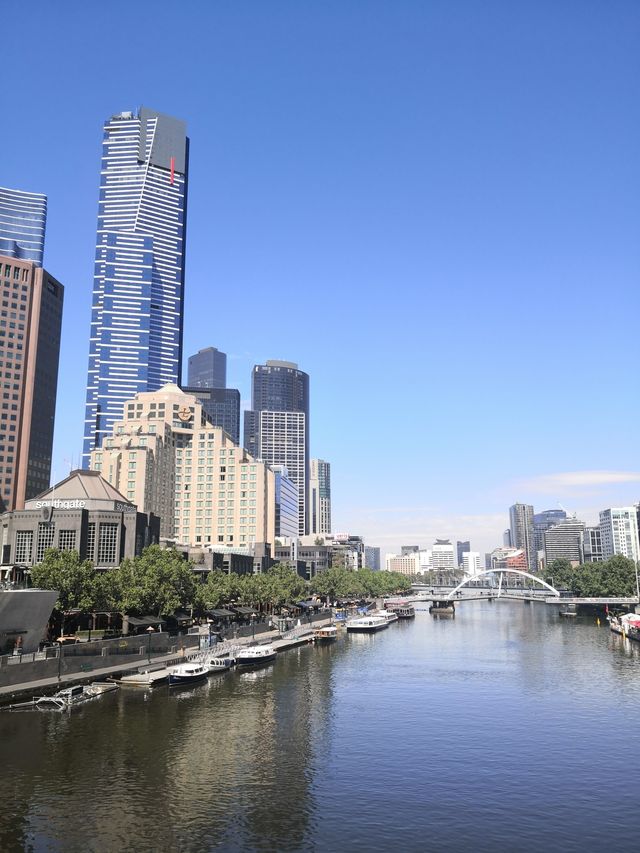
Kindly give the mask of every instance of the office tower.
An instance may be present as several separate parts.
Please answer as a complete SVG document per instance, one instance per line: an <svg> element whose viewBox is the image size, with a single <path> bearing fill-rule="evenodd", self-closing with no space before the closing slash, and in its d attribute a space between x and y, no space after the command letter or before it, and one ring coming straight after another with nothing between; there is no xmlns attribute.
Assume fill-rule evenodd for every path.
<svg viewBox="0 0 640 853"><path fill-rule="evenodd" d="M585 526L583 522L573 519L566 519L546 529L544 533L544 549L546 568L556 559L567 559L575 566L582 564L584 560L584 551L583 542Z"/></svg>
<svg viewBox="0 0 640 853"><path fill-rule="evenodd" d="M380 571L380 548L378 547L365 545L365 566L374 571Z"/></svg>
<svg viewBox="0 0 640 853"><path fill-rule="evenodd" d="M457 563L458 567L463 567L463 557L464 553L470 552L470 541L457 541L456 547L457 555Z"/></svg>
<svg viewBox="0 0 640 853"><path fill-rule="evenodd" d="M503 547L512 547L512 540L511 531L508 527L503 533Z"/></svg>
<svg viewBox="0 0 640 853"><path fill-rule="evenodd" d="M64 288L56 279L34 261L0 255L0 300L2 305L0 325L0 385L2 392L0 415L0 510L22 509L25 501L48 488L50 480Z"/></svg>
<svg viewBox="0 0 640 853"><path fill-rule="evenodd" d="M462 552L462 561L460 565L466 575L470 576L474 576L480 573L483 569L480 552L467 550Z"/></svg>
<svg viewBox="0 0 640 853"><path fill-rule="evenodd" d="M298 487L299 513L299 535L305 535L309 528L308 508L309 456L309 378L295 363L271 360L264 365L254 365L252 376L252 410L245 412L244 435L245 446L251 455L272 464L286 465L292 482Z"/></svg>
<svg viewBox="0 0 640 853"><path fill-rule="evenodd" d="M533 506L524 504L516 503L509 509L510 517L511 545L515 548L524 550L526 557L529 572L535 572L537 568L537 554L534 546L533 533Z"/></svg>
<svg viewBox="0 0 640 853"><path fill-rule="evenodd" d="M181 378L188 160L189 143L184 122L141 106L137 113L125 112L113 116L105 123L102 158L93 293L83 455L83 467L87 467L91 451L101 446L102 439L111 434L114 423L122 418L123 404L140 392L155 391L167 383L179 383Z"/></svg>
<svg viewBox="0 0 640 853"><path fill-rule="evenodd" d="M407 556L414 553L418 553L420 551L420 547L417 545L402 545L401 548L401 556Z"/></svg>
<svg viewBox="0 0 640 853"><path fill-rule="evenodd" d="M585 527L583 543L584 557L585 562L603 562L602 540L600 528L597 526L595 527Z"/></svg>
<svg viewBox="0 0 640 853"><path fill-rule="evenodd" d="M44 194L31 193L0 187L0 255L9 258L32 261L36 267L41 267L43 263L47 208L47 198Z"/></svg>
<svg viewBox="0 0 640 853"><path fill-rule="evenodd" d="M191 388L226 389L226 381L227 359L226 353L221 352L214 347L209 347L199 351L188 359L188 379L187 384Z"/></svg>
<svg viewBox="0 0 640 853"><path fill-rule="evenodd" d="M297 538L298 534L298 489L289 477L287 468L282 465L272 465L271 467L275 475L275 536Z"/></svg>
<svg viewBox="0 0 640 853"><path fill-rule="evenodd" d="M320 459L311 459L310 466L309 494L310 498L310 505L309 509L310 523L309 533L322 536L331 533L331 490L330 463Z"/></svg>
<svg viewBox="0 0 640 853"><path fill-rule="evenodd" d="M632 506L619 508L609 508L600 512L600 526L603 559L606 560L615 555L620 554L636 562L640 560L640 545L638 537L638 528L636 508Z"/></svg>
<svg viewBox="0 0 640 853"><path fill-rule="evenodd" d="M273 543L275 535L275 475L267 465L254 459L232 442L223 430L210 424L196 398L180 390L176 385L169 384L154 392L139 393L125 404L122 418L114 424L111 435L103 440L102 447L91 454L91 468L97 471L143 512L160 516L161 536L189 545L218 545L246 547L259 542Z"/></svg>
<svg viewBox="0 0 640 853"><path fill-rule="evenodd" d="M385 554L385 571L399 573L410 577L421 573L419 552L407 552L409 553L399 555L395 554Z"/></svg>
<svg viewBox="0 0 640 853"><path fill-rule="evenodd" d="M436 539L431 551L431 567L436 570L447 569L456 569L455 556L455 552L453 544L448 540Z"/></svg>
<svg viewBox="0 0 640 853"><path fill-rule="evenodd" d="M240 444L240 392L236 389L228 389L193 387L189 386L182 389L185 393L194 395L202 406L210 423L223 429L231 438L235 444Z"/></svg>
<svg viewBox="0 0 640 853"><path fill-rule="evenodd" d="M567 517L566 512L562 509L553 510L549 510L534 514L533 519L533 541L536 554L545 550L545 544L544 537L545 531L551 527L564 521Z"/></svg>

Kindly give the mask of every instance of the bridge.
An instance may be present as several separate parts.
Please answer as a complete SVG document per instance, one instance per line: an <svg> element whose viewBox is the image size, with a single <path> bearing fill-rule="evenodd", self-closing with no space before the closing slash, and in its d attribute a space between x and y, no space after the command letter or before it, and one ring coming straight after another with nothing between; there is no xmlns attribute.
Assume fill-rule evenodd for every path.
<svg viewBox="0 0 640 853"><path fill-rule="evenodd" d="M510 600L535 601L547 604L569 606L587 605L596 606L617 606L633 608L640 603L638 597L611 596L603 597L577 597L566 591L560 591L542 579L525 571L513 569L489 569L467 578L456 586L436 586L416 583L411 585L414 594L410 600L414 602L431 602L434 610L444 609L453 610L457 601L489 600L502 599ZM478 580L498 576L498 585L479 584ZM509 585L505 583L505 576L510 576L518 581L518 585ZM524 585L527 581L538 584L538 588Z"/></svg>

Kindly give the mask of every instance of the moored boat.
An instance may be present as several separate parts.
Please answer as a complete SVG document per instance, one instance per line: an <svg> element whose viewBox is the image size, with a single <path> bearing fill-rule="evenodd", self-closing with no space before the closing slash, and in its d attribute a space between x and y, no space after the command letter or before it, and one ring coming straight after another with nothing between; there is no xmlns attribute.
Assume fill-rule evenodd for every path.
<svg viewBox="0 0 640 853"><path fill-rule="evenodd" d="M316 628L313 633L312 638L313 642L318 643L327 643L333 641L337 638L337 627L334 625L330 625L324 627Z"/></svg>
<svg viewBox="0 0 640 853"><path fill-rule="evenodd" d="M616 615L609 614L607 618L609 622L611 631L623 635L623 636L640 642L640 615L633 613L626 613L628 614Z"/></svg>
<svg viewBox="0 0 640 853"><path fill-rule="evenodd" d="M390 624L398 620L398 614L391 610L385 609L376 611L373 615L383 616L387 621Z"/></svg>
<svg viewBox="0 0 640 853"><path fill-rule="evenodd" d="M171 668L169 672L169 686L178 686L198 682L206 679L209 673L208 667L201 663L184 663Z"/></svg>
<svg viewBox="0 0 640 853"><path fill-rule="evenodd" d="M276 653L275 647L268 645L259 645L251 647L244 648L236 654L236 663L238 667L257 666L268 663L276 659Z"/></svg>
<svg viewBox="0 0 640 853"><path fill-rule="evenodd" d="M386 610L396 613L399 619L405 619L414 618L416 613L414 606L412 604L404 602L389 602L385 604Z"/></svg>
<svg viewBox="0 0 640 853"><path fill-rule="evenodd" d="M124 686L145 687L152 687L157 685L166 683L169 678L169 669L163 665L158 667L150 667L140 668L137 672L125 675L114 681Z"/></svg>
<svg viewBox="0 0 640 853"><path fill-rule="evenodd" d="M97 682L90 685L76 685L61 690L50 696L42 696L35 700L35 706L40 709L62 710L66 710L84 703L99 697L105 693L117 689L117 685L104 682L99 684Z"/></svg>
<svg viewBox="0 0 640 853"><path fill-rule="evenodd" d="M375 615L371 615L358 617L351 619L346 622L346 632L374 633L389 627L386 616Z"/></svg>
<svg viewBox="0 0 640 853"><path fill-rule="evenodd" d="M223 672L229 670L236 663L235 658L228 657L224 658L218 658L212 657L204 664L209 668L209 675Z"/></svg>

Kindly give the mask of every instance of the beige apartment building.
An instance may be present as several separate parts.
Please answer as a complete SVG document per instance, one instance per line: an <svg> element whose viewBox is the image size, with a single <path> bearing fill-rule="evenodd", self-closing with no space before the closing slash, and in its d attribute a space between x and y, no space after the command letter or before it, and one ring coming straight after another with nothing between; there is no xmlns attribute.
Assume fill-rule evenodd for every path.
<svg viewBox="0 0 640 853"><path fill-rule="evenodd" d="M124 404L123 420L115 423L112 436L104 439L102 447L91 452L91 469L96 470L142 512L160 515L161 536L186 545L247 547L257 542L275 543L275 475L267 464L256 460L234 442L222 429L211 424L196 397L183 391L172 383L154 392L142 392Z"/></svg>

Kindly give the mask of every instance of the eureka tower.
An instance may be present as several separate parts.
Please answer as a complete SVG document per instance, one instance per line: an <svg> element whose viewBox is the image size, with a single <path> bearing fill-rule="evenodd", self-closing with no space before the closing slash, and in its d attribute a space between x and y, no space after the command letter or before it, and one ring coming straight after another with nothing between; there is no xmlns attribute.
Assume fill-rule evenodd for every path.
<svg viewBox="0 0 640 853"><path fill-rule="evenodd" d="M83 466L88 467L91 450L101 446L103 437L111 435L114 422L122 418L124 403L140 392L155 391L168 382L178 384L181 378L189 141L185 123L142 106L137 113L125 112L110 117L104 127L92 309L83 454Z"/></svg>

